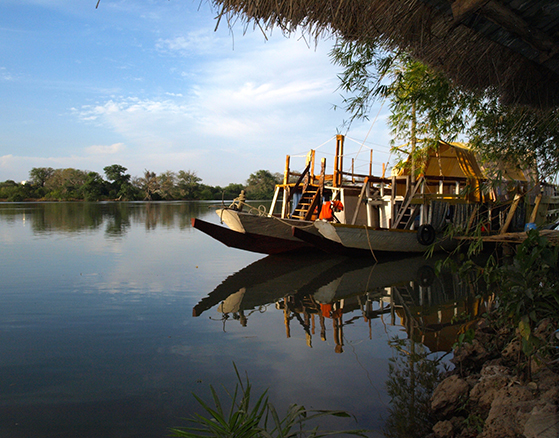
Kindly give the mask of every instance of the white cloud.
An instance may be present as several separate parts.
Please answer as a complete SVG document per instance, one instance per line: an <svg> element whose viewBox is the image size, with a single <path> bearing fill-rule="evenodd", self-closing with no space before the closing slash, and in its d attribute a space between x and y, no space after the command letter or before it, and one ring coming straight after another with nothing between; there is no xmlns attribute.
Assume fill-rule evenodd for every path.
<svg viewBox="0 0 559 438"><path fill-rule="evenodd" d="M209 29L199 29L199 30L189 32L185 35L176 36L172 38L160 39L157 41L155 46L157 50L164 53L179 56L189 56L196 53L199 54L205 54L216 50L223 46L223 44L219 44L219 40L213 32Z"/></svg>
<svg viewBox="0 0 559 438"><path fill-rule="evenodd" d="M0 79L4 81L11 81L14 79L12 74L4 67L0 67Z"/></svg>
<svg viewBox="0 0 559 438"><path fill-rule="evenodd" d="M90 154L97 155L110 155L115 154L121 152L125 149L125 145L122 143L117 143L110 145L93 145L85 148L86 152Z"/></svg>

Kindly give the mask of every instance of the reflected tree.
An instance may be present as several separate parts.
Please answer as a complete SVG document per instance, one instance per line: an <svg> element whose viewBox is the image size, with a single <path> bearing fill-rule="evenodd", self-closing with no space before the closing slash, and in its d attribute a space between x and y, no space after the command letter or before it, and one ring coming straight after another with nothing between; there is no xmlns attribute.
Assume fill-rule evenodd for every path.
<svg viewBox="0 0 559 438"><path fill-rule="evenodd" d="M388 393L391 398L391 403L388 417L385 424L385 436L389 438L421 438L429 435L435 422L429 411L429 404L430 398L441 377L440 358L430 358L430 352L421 344L417 343L411 339L402 339L394 338L389 343L396 355L390 359L389 370L389 377L386 384Z"/></svg>

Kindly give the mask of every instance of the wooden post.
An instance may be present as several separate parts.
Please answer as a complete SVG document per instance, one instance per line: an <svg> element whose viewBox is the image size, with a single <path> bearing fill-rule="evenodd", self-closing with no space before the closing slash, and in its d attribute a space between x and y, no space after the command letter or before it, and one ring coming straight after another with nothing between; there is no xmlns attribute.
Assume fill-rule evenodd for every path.
<svg viewBox="0 0 559 438"><path fill-rule="evenodd" d="M283 183L284 185L288 184L289 175L290 169L289 170L290 162L290 157L288 154L286 157L286 163L284 172L284 176Z"/></svg>
<svg viewBox="0 0 559 438"><path fill-rule="evenodd" d="M370 155L370 160L369 171L369 175L372 176L373 172L373 151L371 148Z"/></svg>
<svg viewBox="0 0 559 438"><path fill-rule="evenodd" d="M522 195L516 194L514 199L509 210L505 223L501 229L499 234L503 234L507 232L509 226L512 221L515 212L518 206L521 196Z"/></svg>
<svg viewBox="0 0 559 438"><path fill-rule="evenodd" d="M352 181L353 184L355 182L354 169L354 158L352 158L351 165Z"/></svg>
<svg viewBox="0 0 559 438"><path fill-rule="evenodd" d="M392 178L392 182L391 199L390 204L391 202L391 214L389 227L391 227L392 223L395 218L395 206L396 186L396 178L393 174Z"/></svg>
<svg viewBox="0 0 559 438"><path fill-rule="evenodd" d="M286 157L286 161L284 173L283 186L283 195L281 212L280 217L283 218L287 217L288 202L289 196L289 187L288 187L290 168L289 170L290 164L290 157L288 154Z"/></svg>
<svg viewBox="0 0 559 438"><path fill-rule="evenodd" d="M538 210L542 199L542 193L538 194L535 200L535 203L534 208L531 214L529 222L531 223L535 223L536 222Z"/></svg>
<svg viewBox="0 0 559 438"><path fill-rule="evenodd" d="M344 143L344 135L336 135L336 157L334 165L334 176L333 187L340 187L342 182L343 163Z"/></svg>
<svg viewBox="0 0 559 438"><path fill-rule="evenodd" d="M321 161L321 171L319 181L319 189L321 198L319 200L319 210L322 203L322 199L324 188L326 173L326 158L322 158Z"/></svg>
<svg viewBox="0 0 559 438"><path fill-rule="evenodd" d="M289 313L288 309L287 298L284 298L284 323L286 330L286 337L289 338L290 338L290 324Z"/></svg>
<svg viewBox="0 0 559 438"><path fill-rule="evenodd" d="M315 150L312 150L311 148L310 155L311 165L310 170L310 174L309 172L310 178L310 182L313 183L314 183L314 178L315 174L314 173L315 155Z"/></svg>
<svg viewBox="0 0 559 438"><path fill-rule="evenodd" d="M339 136L337 136L335 152L334 164L333 173L333 179L332 183L333 187L337 187L338 175L339 158L340 150L340 145Z"/></svg>
<svg viewBox="0 0 559 438"><path fill-rule="evenodd" d="M369 185L368 181L369 179L370 178L366 177L363 183L363 185L357 203L351 223L351 225L355 225L355 224L360 208L363 198L367 190L366 189Z"/></svg>

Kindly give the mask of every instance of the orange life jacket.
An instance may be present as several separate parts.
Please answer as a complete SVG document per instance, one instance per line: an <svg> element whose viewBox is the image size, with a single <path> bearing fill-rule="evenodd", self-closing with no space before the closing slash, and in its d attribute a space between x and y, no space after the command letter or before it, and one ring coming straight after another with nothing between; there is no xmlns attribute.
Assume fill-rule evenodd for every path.
<svg viewBox="0 0 559 438"><path fill-rule="evenodd" d="M319 215L319 219L323 220L330 221L334 220L334 212L343 211L343 205L340 201L337 200L333 201L328 201L323 204Z"/></svg>

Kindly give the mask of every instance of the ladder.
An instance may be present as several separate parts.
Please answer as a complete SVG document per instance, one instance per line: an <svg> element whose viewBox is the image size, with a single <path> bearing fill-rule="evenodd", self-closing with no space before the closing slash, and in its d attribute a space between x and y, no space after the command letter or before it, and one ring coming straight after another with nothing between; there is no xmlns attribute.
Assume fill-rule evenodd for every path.
<svg viewBox="0 0 559 438"><path fill-rule="evenodd" d="M412 199L416 194L423 181L423 176L417 182L412 190L408 190L401 205L398 210L398 213L392 226L392 228L401 229L410 229L417 214L417 212L420 206L417 204L411 204Z"/></svg>
<svg viewBox="0 0 559 438"><path fill-rule="evenodd" d="M309 185L304 188L302 195L290 218L304 220L310 220L315 210L318 205L320 198L320 190L319 186L309 184Z"/></svg>

